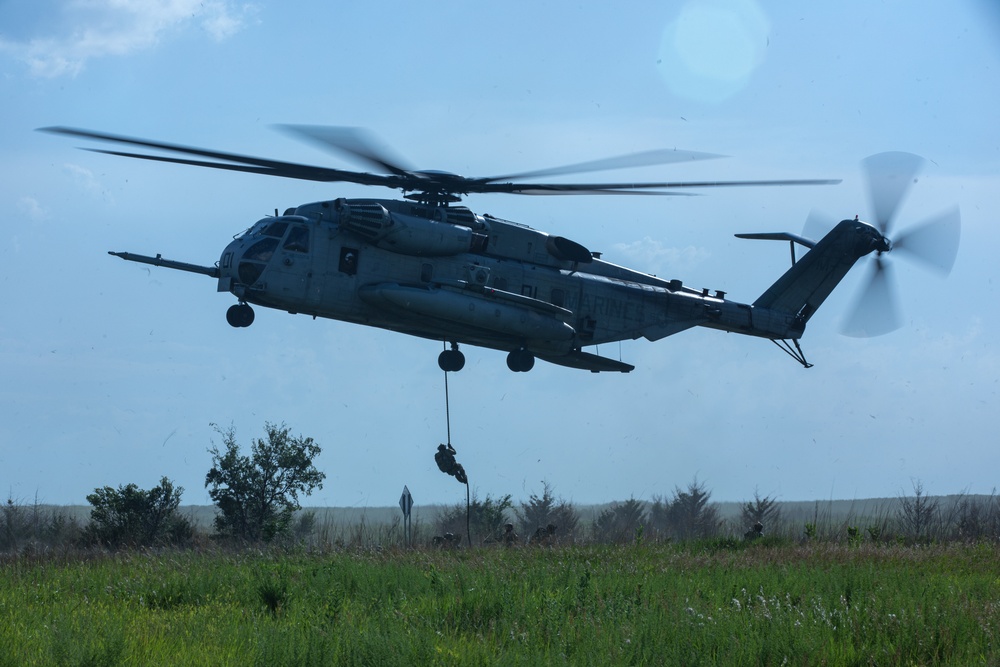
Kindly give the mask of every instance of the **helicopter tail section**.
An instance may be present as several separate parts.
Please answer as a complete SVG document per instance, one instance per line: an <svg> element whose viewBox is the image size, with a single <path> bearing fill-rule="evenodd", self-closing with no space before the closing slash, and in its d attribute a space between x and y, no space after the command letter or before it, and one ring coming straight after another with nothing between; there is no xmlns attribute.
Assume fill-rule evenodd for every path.
<svg viewBox="0 0 1000 667"><path fill-rule="evenodd" d="M817 243L788 233L764 234L737 234L741 238L790 241L793 265L753 303L755 313L771 312L773 318L791 319L788 338L798 338L806 323L858 260L873 251L886 250L884 237L868 223L855 219L842 221ZM795 243L810 248L797 262L795 258Z"/></svg>

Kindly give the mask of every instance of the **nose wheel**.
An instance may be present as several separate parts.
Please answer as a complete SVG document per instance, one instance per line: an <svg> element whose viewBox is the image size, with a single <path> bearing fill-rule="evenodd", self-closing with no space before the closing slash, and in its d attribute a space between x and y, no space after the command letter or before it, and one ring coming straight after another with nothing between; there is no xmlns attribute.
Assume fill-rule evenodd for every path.
<svg viewBox="0 0 1000 667"><path fill-rule="evenodd" d="M253 309L247 303L242 303L231 306L228 310L226 315L227 321L232 327L239 328L249 327L253 322L255 317Z"/></svg>
<svg viewBox="0 0 1000 667"><path fill-rule="evenodd" d="M456 372L464 368L465 362L465 356L458 348L457 343L451 343L451 349L445 350L441 352L438 358L439 367L446 372Z"/></svg>

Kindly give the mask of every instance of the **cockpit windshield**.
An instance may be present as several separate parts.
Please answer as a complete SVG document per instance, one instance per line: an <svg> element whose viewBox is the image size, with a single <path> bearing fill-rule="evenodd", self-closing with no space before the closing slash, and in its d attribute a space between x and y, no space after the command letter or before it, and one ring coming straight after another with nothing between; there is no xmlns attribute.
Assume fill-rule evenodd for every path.
<svg viewBox="0 0 1000 667"><path fill-rule="evenodd" d="M265 236L280 238L283 236L288 226L288 222L280 220L274 220L265 225L265 226L260 233Z"/></svg>

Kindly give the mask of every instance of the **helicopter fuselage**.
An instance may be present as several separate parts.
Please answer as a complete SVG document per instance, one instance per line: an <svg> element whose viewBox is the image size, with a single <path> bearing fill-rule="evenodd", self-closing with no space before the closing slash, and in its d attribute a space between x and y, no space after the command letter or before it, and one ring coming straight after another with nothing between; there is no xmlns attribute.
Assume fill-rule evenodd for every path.
<svg viewBox="0 0 1000 667"><path fill-rule="evenodd" d="M758 307L728 300L723 292L691 289L677 280L666 280L607 262L574 241L491 216L476 214L464 207L378 199L339 199L307 204L259 221L225 247L217 267L204 267L126 253L113 253L126 259L217 276L219 291L234 293L241 304L230 309L229 320L233 326L247 326L249 304L381 328L430 339L481 346L593 371L631 371L632 365L584 352L583 347L642 337L654 341L697 325L777 340L800 338L807 319L794 310ZM852 251L845 271L861 253ZM510 368L522 371L515 360Z"/></svg>
<svg viewBox="0 0 1000 667"><path fill-rule="evenodd" d="M233 293L239 301L226 316L233 327L250 326L254 313L248 304L386 329L453 344L438 360L444 370L458 370L465 363L456 346L461 343L507 351L511 370L530 370L536 357L560 365L589 370L630 372L633 365L583 351L584 347L631 339L658 340L696 325L784 342L783 348L808 367L797 346L807 321L857 259L884 246L886 240L867 222L847 219L817 243L787 234L749 235L796 241L812 249L752 305L729 300L722 291L700 290L605 261L575 241L461 207L378 199L340 199L306 204L260 220L226 246L215 268L128 253L112 253L124 259L218 277L218 291Z"/></svg>

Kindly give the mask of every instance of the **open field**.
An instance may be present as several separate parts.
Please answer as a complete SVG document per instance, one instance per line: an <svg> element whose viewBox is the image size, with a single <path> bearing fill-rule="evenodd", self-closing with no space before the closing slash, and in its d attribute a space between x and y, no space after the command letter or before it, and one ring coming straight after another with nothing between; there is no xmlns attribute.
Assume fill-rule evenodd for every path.
<svg viewBox="0 0 1000 667"><path fill-rule="evenodd" d="M0 564L0 665L236 664L297 665L322 664L423 665L611 664L844 665L997 664L1000 660L1000 548L994 543L912 546L793 541L767 538L751 542L723 540L676 545L638 543L547 548L480 548L457 551L348 549L264 551L195 550L108 554L94 552L13 556Z"/></svg>

